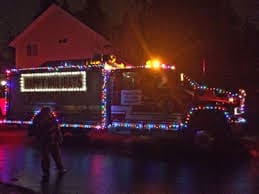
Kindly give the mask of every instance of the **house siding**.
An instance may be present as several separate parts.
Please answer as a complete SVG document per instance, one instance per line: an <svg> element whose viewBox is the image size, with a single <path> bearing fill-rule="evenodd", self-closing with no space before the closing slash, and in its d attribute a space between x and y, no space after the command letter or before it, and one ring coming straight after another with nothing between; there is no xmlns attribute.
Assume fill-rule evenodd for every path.
<svg viewBox="0 0 259 194"><path fill-rule="evenodd" d="M61 60L76 59L83 59L91 57L95 54L104 52L104 46L110 43L101 36L93 31L89 28L85 26L67 13L60 9L57 9L49 14L39 23L16 43L15 47L16 49L16 67L19 68L36 67L47 61ZM37 49L37 56L27 56L27 46L31 44L36 44L38 48Z"/></svg>

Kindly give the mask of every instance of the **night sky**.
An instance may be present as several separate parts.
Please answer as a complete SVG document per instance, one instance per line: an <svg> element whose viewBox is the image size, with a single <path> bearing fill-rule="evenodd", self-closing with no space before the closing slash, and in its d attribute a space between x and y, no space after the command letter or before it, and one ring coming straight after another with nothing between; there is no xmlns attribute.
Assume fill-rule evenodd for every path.
<svg viewBox="0 0 259 194"><path fill-rule="evenodd" d="M28 24L30 24L37 11L39 10L39 4L34 0L28 0L24 1L16 0L11 0L5 1L7 0L1 0L0 15L0 21L1 29L0 34L1 32L1 37L6 36L6 31L10 31L13 33L17 33L24 29Z"/></svg>
<svg viewBox="0 0 259 194"><path fill-rule="evenodd" d="M0 9L0 27L1 29L0 34L1 40L5 39L6 33L7 28L15 33L22 31L27 25L31 23L35 15L39 12L40 8L40 0L28 0L24 1L18 0L0 0L1 4ZM133 1L131 0L101 0L101 6L103 10L114 24L121 23L123 15L126 11L130 9ZM248 18L258 18L259 14L259 0L231 0L232 6L242 18L244 20ZM85 4L86 0L67 0L68 5L71 12L75 12L80 10ZM259 18L258 21L254 21L259 28ZM57 2L63 2L63 0L57 0ZM151 2L153 0L148 0Z"/></svg>
<svg viewBox="0 0 259 194"><path fill-rule="evenodd" d="M1 40L5 40L7 35L6 31L10 30L14 33L18 33L20 32L33 21L35 14L36 16L40 9L40 0L25 0L27 1L19 0L0 0L1 4L0 9L0 30L1 28L0 34ZM101 5L103 10L108 16L115 25L121 22L122 15L129 6L129 1L125 0L115 2L114 0L102 0ZM85 0L68 0L69 9L72 13L80 10L85 4ZM57 2L61 2L64 0L57 0Z"/></svg>

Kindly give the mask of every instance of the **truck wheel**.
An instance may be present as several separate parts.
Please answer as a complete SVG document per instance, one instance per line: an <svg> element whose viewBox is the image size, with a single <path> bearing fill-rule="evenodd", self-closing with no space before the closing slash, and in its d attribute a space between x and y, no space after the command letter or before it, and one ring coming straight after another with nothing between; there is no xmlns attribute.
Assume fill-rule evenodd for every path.
<svg viewBox="0 0 259 194"><path fill-rule="evenodd" d="M215 137L213 137L213 135L207 130L196 130L193 138L193 141L196 147L198 147L200 149L208 151L211 150L214 144Z"/></svg>
<svg viewBox="0 0 259 194"><path fill-rule="evenodd" d="M218 145L216 144L222 144L222 140L224 142L229 136L230 138L230 131L228 128L228 124L226 119L223 113L221 112L200 111L200 112L195 112L191 119L189 125L189 129L192 133L192 136L193 142L197 147L202 149L205 150L209 150L216 146Z"/></svg>

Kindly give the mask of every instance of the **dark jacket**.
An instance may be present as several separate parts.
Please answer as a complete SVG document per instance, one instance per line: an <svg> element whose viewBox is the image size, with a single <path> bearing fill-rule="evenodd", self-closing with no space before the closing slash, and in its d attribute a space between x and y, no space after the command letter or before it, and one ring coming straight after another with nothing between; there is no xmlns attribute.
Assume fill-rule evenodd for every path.
<svg viewBox="0 0 259 194"><path fill-rule="evenodd" d="M33 120L33 122L32 127L35 132L35 135L39 142L39 143L44 144L54 144L56 143L61 144L63 140L62 132L61 131L59 127L58 123L56 119L51 113L47 114L42 114L41 111L38 115L37 114Z"/></svg>

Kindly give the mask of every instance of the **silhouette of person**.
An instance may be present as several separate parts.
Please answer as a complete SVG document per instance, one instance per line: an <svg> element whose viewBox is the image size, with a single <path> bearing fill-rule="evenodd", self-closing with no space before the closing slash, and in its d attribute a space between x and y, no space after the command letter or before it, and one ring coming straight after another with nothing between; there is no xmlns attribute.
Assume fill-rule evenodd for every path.
<svg viewBox="0 0 259 194"><path fill-rule="evenodd" d="M63 136L58 124L58 123L54 115L49 107L43 107L39 113L37 114L33 120L33 128L36 132L36 138L39 143L41 156L42 158L41 163L42 173L43 171L42 181L48 181L50 172L49 173L50 165L50 155L51 155L55 162L58 172L59 175L63 175L66 171L64 168L61 157L61 153L60 146L62 144L63 140Z"/></svg>

